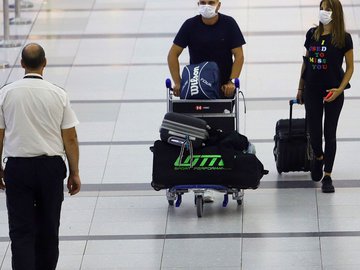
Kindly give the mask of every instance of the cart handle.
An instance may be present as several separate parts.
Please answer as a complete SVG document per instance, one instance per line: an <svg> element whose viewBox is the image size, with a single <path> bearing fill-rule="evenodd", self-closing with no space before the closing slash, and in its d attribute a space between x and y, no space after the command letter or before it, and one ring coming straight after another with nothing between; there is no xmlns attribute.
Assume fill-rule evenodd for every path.
<svg viewBox="0 0 360 270"><path fill-rule="evenodd" d="M239 78L235 78L234 83L236 88L240 89L240 82Z"/></svg>
<svg viewBox="0 0 360 270"><path fill-rule="evenodd" d="M171 89L172 87L172 83L170 79L168 77L165 81L165 84L167 89Z"/></svg>
<svg viewBox="0 0 360 270"><path fill-rule="evenodd" d="M172 88L172 84L171 79L167 78L165 81L165 84L166 88L171 90ZM239 89L240 87L240 82L239 78L235 78L234 81L235 87Z"/></svg>

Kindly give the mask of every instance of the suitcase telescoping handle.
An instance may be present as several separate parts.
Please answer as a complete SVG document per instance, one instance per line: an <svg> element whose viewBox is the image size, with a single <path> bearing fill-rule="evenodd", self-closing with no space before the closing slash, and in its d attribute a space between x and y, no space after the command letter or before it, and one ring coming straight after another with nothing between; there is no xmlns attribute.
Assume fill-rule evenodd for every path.
<svg viewBox="0 0 360 270"><path fill-rule="evenodd" d="M295 99L290 99L292 100L289 100L290 109L290 113L289 118L291 124L292 116L293 108L293 104L300 104L299 100ZM291 125L292 124L288 125L291 126Z"/></svg>
<svg viewBox="0 0 360 270"><path fill-rule="evenodd" d="M290 100L289 101L290 108L289 119L289 137L291 137L292 125L292 121L293 105L296 104L301 104L299 100L297 99L292 99ZM307 128L307 124L306 113L305 115L305 134L306 132Z"/></svg>

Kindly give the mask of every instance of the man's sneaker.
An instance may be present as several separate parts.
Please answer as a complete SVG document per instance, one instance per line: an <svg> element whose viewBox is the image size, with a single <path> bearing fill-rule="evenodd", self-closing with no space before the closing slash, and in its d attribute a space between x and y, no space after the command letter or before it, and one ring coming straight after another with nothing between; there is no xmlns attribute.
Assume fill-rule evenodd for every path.
<svg viewBox="0 0 360 270"><path fill-rule="evenodd" d="M332 183L332 180L330 176L326 175L326 177L325 175L322 181L322 186L321 188L323 193L334 193L335 191L335 189Z"/></svg>
<svg viewBox="0 0 360 270"><path fill-rule="evenodd" d="M211 190L207 190L204 192L203 201L204 199L204 203L210 203L214 202L214 196L212 191Z"/></svg>
<svg viewBox="0 0 360 270"><path fill-rule="evenodd" d="M323 176L323 159L320 160L315 158L313 164L313 165L311 169L311 177L313 181L317 182L321 180Z"/></svg>

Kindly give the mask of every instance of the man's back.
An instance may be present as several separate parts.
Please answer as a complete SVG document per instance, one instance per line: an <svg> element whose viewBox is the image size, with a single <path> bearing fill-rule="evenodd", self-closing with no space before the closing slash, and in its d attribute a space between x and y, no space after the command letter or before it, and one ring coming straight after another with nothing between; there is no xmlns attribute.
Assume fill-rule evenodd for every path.
<svg viewBox="0 0 360 270"><path fill-rule="evenodd" d="M68 100L66 93L60 88L46 81L42 80L41 76L27 76L23 79L5 86L1 91L0 96L0 104L4 118L6 128L5 137L9 142L5 148L5 156L29 157L43 155L63 155L64 149L61 134L61 128L71 127L75 124L74 119L67 120L68 123L63 122L64 113Z"/></svg>
<svg viewBox="0 0 360 270"><path fill-rule="evenodd" d="M67 169L64 158L66 154L69 173L67 183L69 194L74 195L80 191L81 183L79 172L79 149L75 125L79 124L77 118L71 108L67 94L60 88L42 79L42 75L47 62L44 49L37 43L29 43L23 49L21 55L21 65L25 71L25 78L4 86L0 91L0 160L3 160L3 148L5 169L0 165L0 189L5 189L8 213L9 235L11 240L12 262L13 269L22 269L31 270L40 269L55 270L59 255L59 230L61 207L64 197L64 186L63 181L66 177Z"/></svg>

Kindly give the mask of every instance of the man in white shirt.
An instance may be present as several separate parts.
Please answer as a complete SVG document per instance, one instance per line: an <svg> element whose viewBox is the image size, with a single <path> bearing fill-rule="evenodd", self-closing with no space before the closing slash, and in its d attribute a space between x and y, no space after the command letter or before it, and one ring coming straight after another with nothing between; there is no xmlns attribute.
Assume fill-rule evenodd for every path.
<svg viewBox="0 0 360 270"><path fill-rule="evenodd" d="M81 184L78 165L79 161L79 150L75 126L79 123L74 112L71 108L68 96L64 90L42 79L43 70L46 65L45 52L39 44L31 43L23 47L21 64L25 71L24 78L4 86L0 92L0 159L6 163L5 171L1 165L0 172L0 188L6 190L6 194L12 255L12 268L18 270L52 270L56 268L59 254L59 231L61 204L64 198L63 183L67 173L64 157L68 160L69 174L67 185L70 195L76 195L80 190Z"/></svg>

